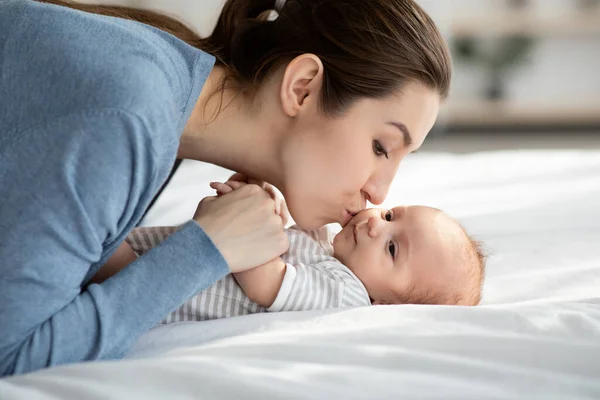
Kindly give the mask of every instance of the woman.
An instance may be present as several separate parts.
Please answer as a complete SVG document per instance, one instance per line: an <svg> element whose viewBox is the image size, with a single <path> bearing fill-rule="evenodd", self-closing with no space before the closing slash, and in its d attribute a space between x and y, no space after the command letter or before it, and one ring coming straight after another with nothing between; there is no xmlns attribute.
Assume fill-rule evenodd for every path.
<svg viewBox="0 0 600 400"><path fill-rule="evenodd" d="M334 222L344 224L367 203L381 204L402 159L421 145L437 116L440 102L448 93L451 63L444 43L430 18L411 0L291 0L277 3L278 18L270 22L266 17L276 7L273 0L228 0L212 35L203 40L179 23L160 14L127 8L77 5L58 1L7 0L0 4L0 333L0 371L3 376L63 363L123 357L134 340L189 297L229 273L246 270L271 261L288 249L280 218L275 215L273 201L259 186L249 185L224 197L203 199L191 221L162 245L101 284L87 284L141 218L149 203L167 178L176 157L213 163L276 186L285 196L291 215L300 226L308 229Z"/></svg>

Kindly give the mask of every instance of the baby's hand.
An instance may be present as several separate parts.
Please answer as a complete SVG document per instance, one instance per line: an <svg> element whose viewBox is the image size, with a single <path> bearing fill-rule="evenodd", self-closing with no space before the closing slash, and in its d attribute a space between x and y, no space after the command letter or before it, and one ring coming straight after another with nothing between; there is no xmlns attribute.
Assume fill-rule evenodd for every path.
<svg viewBox="0 0 600 400"><path fill-rule="evenodd" d="M229 193L247 184L247 183L243 182L233 181L228 181L224 183L218 182L212 182L210 183L210 187L216 190L217 194L217 196L221 196L225 194Z"/></svg>
<svg viewBox="0 0 600 400"><path fill-rule="evenodd" d="M277 191L273 186L265 182L247 178L243 175L238 173L234 175L225 183L217 182L211 182L210 186L217 191L217 195L220 196L231 192L247 184L255 184L263 188L275 202L275 213L280 216L285 227L287 225L291 217L289 213L285 199Z"/></svg>

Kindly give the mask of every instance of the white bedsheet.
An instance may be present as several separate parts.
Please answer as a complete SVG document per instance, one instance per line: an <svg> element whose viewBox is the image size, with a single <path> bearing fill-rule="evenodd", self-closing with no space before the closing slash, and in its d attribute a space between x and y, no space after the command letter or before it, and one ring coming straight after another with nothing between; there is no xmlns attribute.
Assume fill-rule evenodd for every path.
<svg viewBox="0 0 600 400"><path fill-rule="evenodd" d="M600 152L573 151L486 152L472 155L416 154L406 160L386 204L424 204L442 208L463 222L471 234L484 241L491 254L482 306L474 308L419 306L389 306L320 312L264 314L203 323L174 324L153 329L138 341L127 360L62 367L0 381L0 399L52 399L113 398L142 399L243 398L382 399L393 398L416 399L600 399ZM230 172L192 162L185 163L145 221L146 225L178 224L191 216L201 195L211 194L207 181L226 178Z"/></svg>

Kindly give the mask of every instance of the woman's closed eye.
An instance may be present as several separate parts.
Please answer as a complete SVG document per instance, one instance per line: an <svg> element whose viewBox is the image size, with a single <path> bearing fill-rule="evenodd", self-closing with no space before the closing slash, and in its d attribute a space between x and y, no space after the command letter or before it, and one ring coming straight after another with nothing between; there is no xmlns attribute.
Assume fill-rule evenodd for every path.
<svg viewBox="0 0 600 400"><path fill-rule="evenodd" d="M390 158L388 156L388 152L387 151L379 141L375 140L373 142L373 149L374 153L378 156L385 156L386 158Z"/></svg>

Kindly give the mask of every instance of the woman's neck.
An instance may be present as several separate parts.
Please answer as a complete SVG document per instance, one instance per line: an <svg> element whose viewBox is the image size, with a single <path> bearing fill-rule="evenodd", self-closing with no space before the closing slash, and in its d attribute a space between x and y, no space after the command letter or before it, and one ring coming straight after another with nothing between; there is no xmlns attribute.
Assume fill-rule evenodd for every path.
<svg viewBox="0 0 600 400"><path fill-rule="evenodd" d="M262 104L259 110L253 110L242 95L237 96L232 90L225 90L221 99L220 87L224 74L223 67L215 67L209 76L182 135L178 154L179 158L198 160L218 165L260 180L266 181L280 188L282 165L280 157L281 135L285 120L278 121L277 113L272 104ZM216 114L221 104L221 111Z"/></svg>

